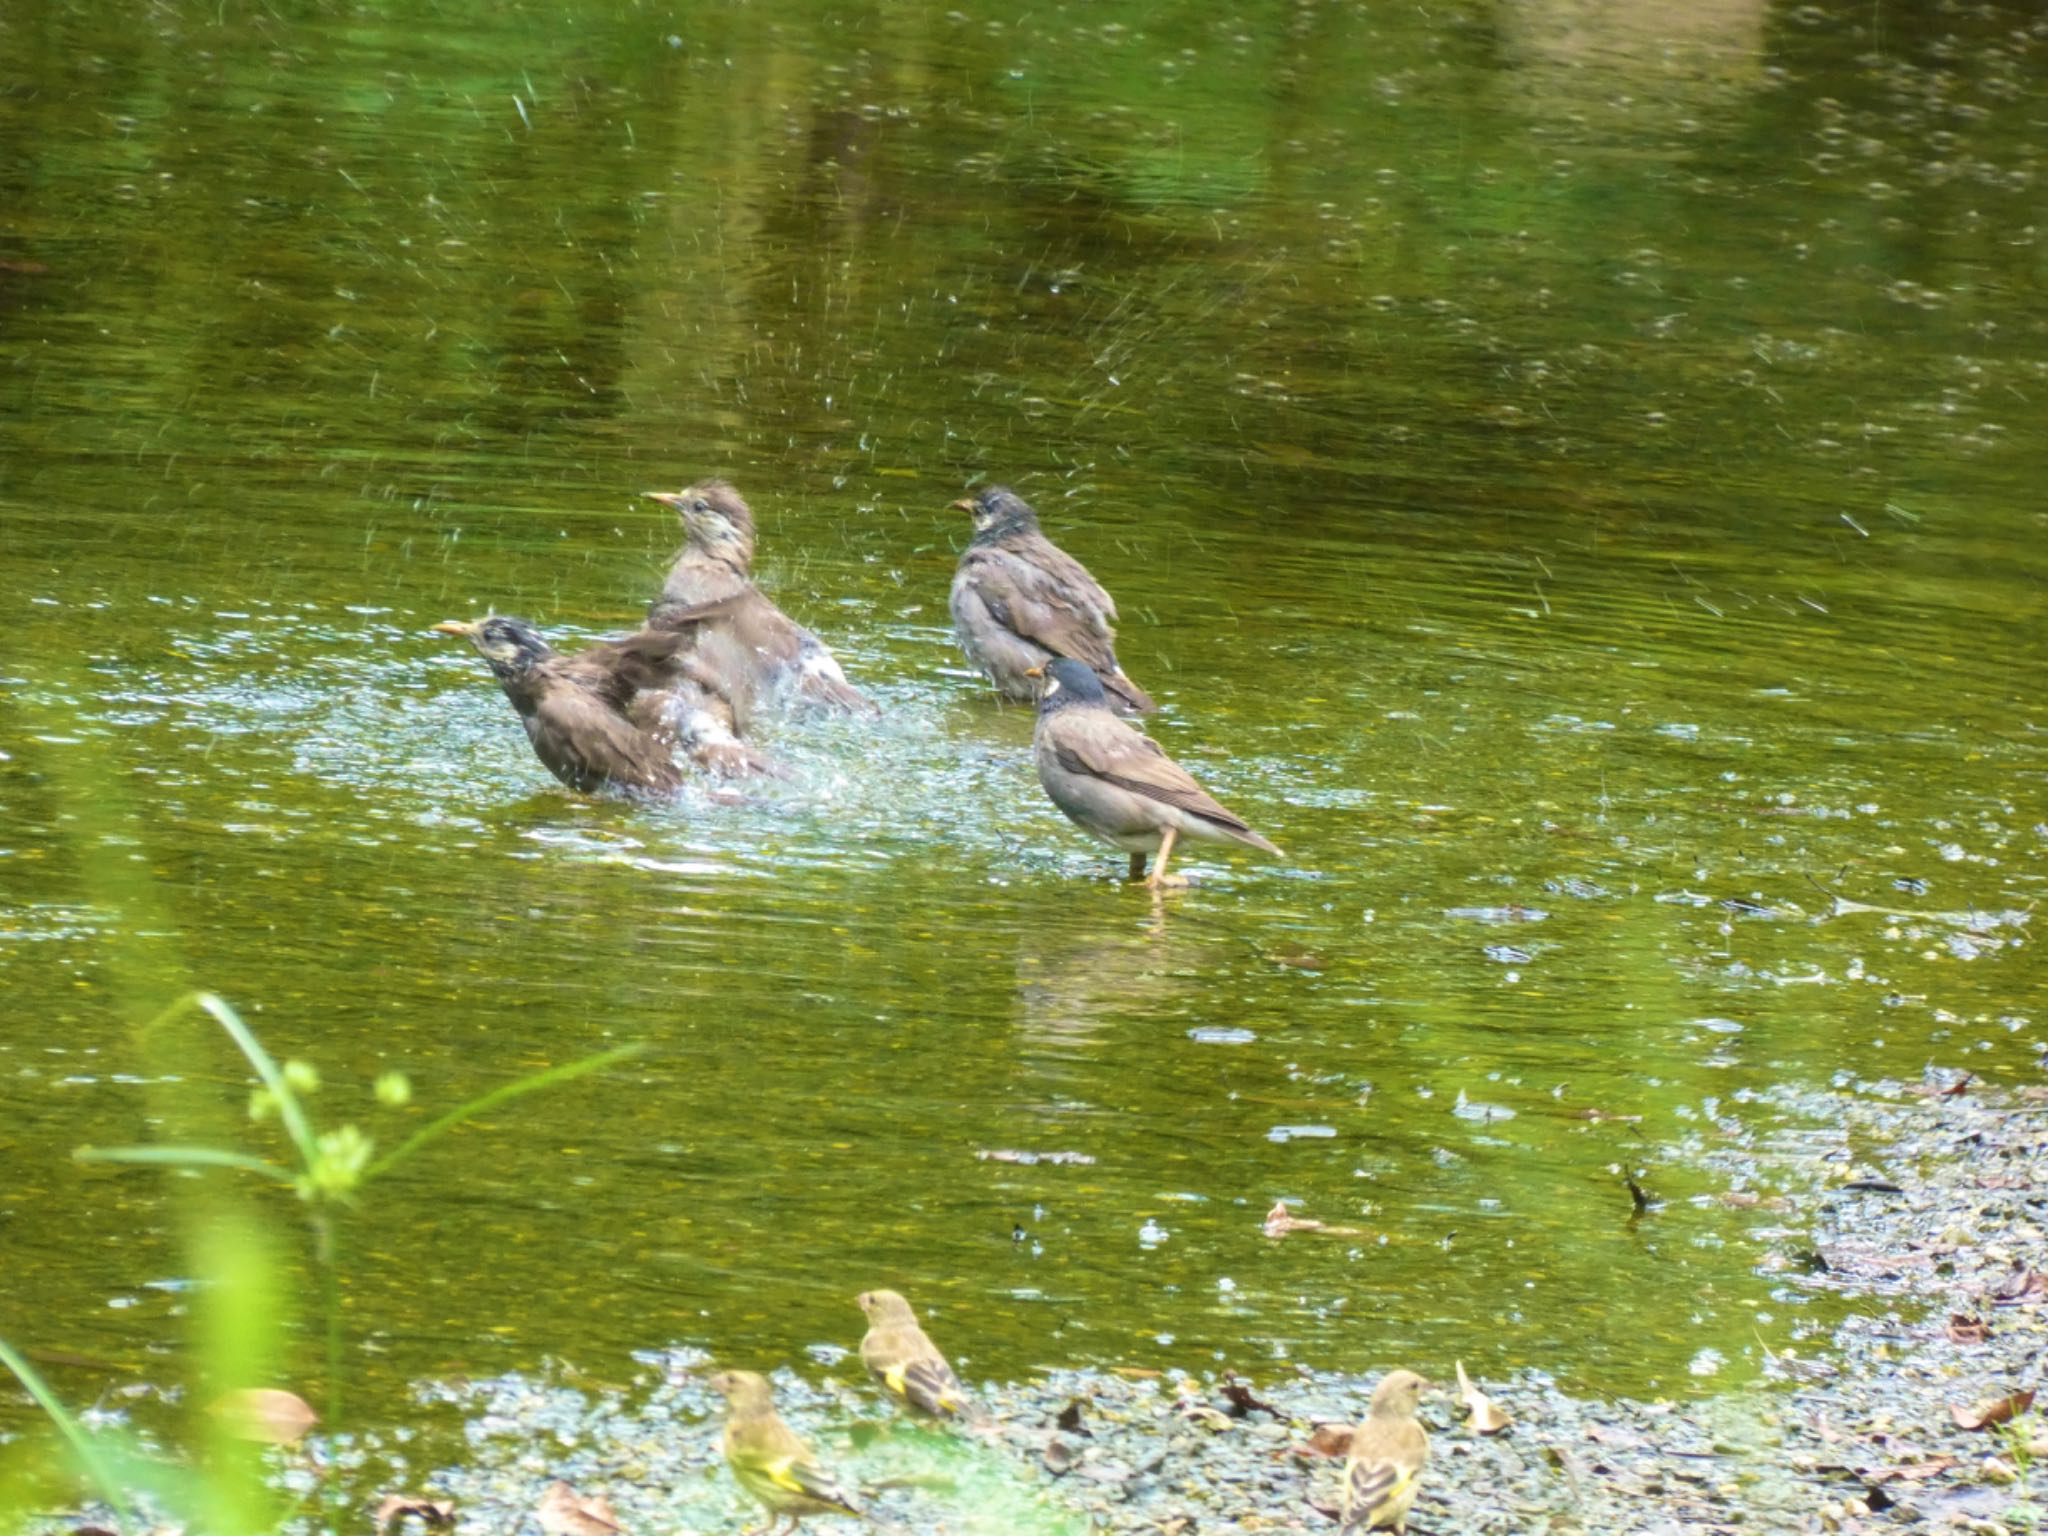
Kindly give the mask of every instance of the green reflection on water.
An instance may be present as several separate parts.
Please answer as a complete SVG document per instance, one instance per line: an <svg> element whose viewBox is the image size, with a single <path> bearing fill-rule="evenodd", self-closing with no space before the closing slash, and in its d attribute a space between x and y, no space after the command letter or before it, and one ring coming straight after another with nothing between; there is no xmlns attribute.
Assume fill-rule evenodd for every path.
<svg viewBox="0 0 2048 1536"><path fill-rule="evenodd" d="M57 780L82 756L135 808L110 837L153 878L164 951L339 1083L401 1063L433 1105L627 1038L652 1042L646 1062L472 1135L390 1190L348 1302L372 1402L397 1415L407 1379L564 1358L623 1373L630 1348L690 1340L759 1364L858 1336L852 1294L886 1280L936 1307L970 1376L1074 1362L1538 1365L1606 1390L1686 1391L1703 1350L1742 1364L1807 1319L1749 1267L1745 1216L1686 1202L1716 1186L1685 1160L1773 1084L1963 1061L1994 1077L2027 1065L2042 988L2017 929L1830 912L1812 881L1909 913L2024 908L2041 887L2045 326L2037 229L2041 23L2018 6L1917 22L1735 2L1645 38L1595 6L1085 8L1031 14L773 4L576 17L512 7L129 11L54 3L0 20L0 512L6 517L0 947L15 1024L0 1040L2 1298L56 1347L165 1377L180 1304L160 1182L71 1166L72 1145L134 1139L149 1108ZM763 518L764 576L890 714L785 737L799 780L757 805L648 811L554 794L474 660L421 631L494 605L574 637L633 620L674 535L633 493L712 470L738 479ZM960 677L943 614L965 483L1012 479L1120 598L1130 670L1169 705L1156 734L1293 856L1286 866L1202 860L1208 883L1157 913L1042 803L1028 769L1028 723ZM1369 1237L1265 1239L1259 1221L1277 1198ZM1666 1209L1632 1224L1614 1166L1646 1167ZM978 1159L993 1149L1082 1151L1080 1167ZM241 1092L226 1054L191 1068ZM73 1371L73 1397L131 1372Z"/></svg>

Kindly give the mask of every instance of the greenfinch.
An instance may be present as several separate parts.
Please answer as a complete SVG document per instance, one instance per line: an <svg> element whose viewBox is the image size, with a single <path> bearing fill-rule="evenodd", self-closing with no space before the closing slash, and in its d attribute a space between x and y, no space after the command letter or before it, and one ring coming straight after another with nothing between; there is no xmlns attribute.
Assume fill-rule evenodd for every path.
<svg viewBox="0 0 2048 1536"><path fill-rule="evenodd" d="M1373 1393L1367 1419L1353 1431L1345 1472L1340 1535L1386 1530L1404 1536L1408 1515L1429 1450L1427 1435L1417 1420L1420 1395L1428 1383L1414 1372L1396 1369L1383 1378Z"/></svg>
<svg viewBox="0 0 2048 1536"><path fill-rule="evenodd" d="M773 1532L787 1519L790 1533L804 1516L827 1514L866 1518L841 1484L818 1463L812 1452L775 1412L768 1382L759 1374L746 1371L723 1371L711 1377L709 1385L727 1399L727 1414L721 1442L722 1451L739 1484L765 1507L772 1519L765 1531Z"/></svg>
<svg viewBox="0 0 2048 1536"><path fill-rule="evenodd" d="M920 1326L908 1301L896 1291L881 1289L862 1293L855 1299L870 1323L860 1347L861 1360L872 1375L897 1399L918 1413L943 1419L959 1418L970 1411L970 1399L951 1366Z"/></svg>

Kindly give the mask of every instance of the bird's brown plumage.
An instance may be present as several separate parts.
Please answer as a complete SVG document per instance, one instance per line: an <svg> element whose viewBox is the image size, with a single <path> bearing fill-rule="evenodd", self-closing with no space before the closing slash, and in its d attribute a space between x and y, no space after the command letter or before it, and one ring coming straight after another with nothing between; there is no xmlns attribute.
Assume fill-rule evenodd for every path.
<svg viewBox="0 0 2048 1536"><path fill-rule="evenodd" d="M1034 756L1041 784L1056 806L1078 826L1132 855L1132 877L1141 874L1145 853L1159 854L1150 883L1167 883L1164 867L1179 836L1237 842L1277 856L1280 850L1210 795L1156 743L1110 712L1101 681L1083 662L1059 657L1047 665L1034 736Z"/></svg>
<svg viewBox="0 0 2048 1536"><path fill-rule="evenodd" d="M520 619L493 617L471 623L449 620L435 626L437 632L462 635L483 655L519 716L537 757L560 781L586 793L614 788L653 793L673 792L683 780L672 753L678 744L703 765L727 773L776 772L773 764L731 736L732 706L693 654L694 636L690 624L666 633L643 631L615 640L597 641L571 656L554 652L537 630Z"/></svg>
<svg viewBox="0 0 2048 1536"><path fill-rule="evenodd" d="M972 499L952 504L974 516L977 529L956 570L949 604L960 648L1006 698L1028 703L1038 696L1028 673L1058 655L1078 660L1096 672L1116 709L1146 714L1157 707L1151 697L1122 671L1114 650L1117 611L1113 599L1080 562L1052 542L1039 528L1034 510L1005 487L990 487Z"/></svg>
<svg viewBox="0 0 2048 1536"><path fill-rule="evenodd" d="M848 712L873 713L874 705L848 681L834 656L818 637L786 616L754 583L751 573L756 531L750 508L729 482L707 479L676 493L647 493L648 497L672 508L682 520L686 537L648 614L648 627L660 632L688 622L697 626L697 652L721 691L733 700L742 734L751 728L755 714L786 696Z"/></svg>

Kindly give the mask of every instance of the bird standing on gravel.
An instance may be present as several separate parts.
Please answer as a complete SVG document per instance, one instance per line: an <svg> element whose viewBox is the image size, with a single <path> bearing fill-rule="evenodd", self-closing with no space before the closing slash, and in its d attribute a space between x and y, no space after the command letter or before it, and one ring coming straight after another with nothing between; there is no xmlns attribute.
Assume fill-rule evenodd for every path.
<svg viewBox="0 0 2048 1536"><path fill-rule="evenodd" d="M1340 1536L1386 1529L1402 1536L1429 1450L1428 1437L1417 1419L1420 1395L1428 1383L1414 1372L1396 1369L1383 1378L1374 1391L1366 1420L1353 1432L1345 1474Z"/></svg>
<svg viewBox="0 0 2048 1536"><path fill-rule="evenodd" d="M1028 703L1037 698L1032 671L1061 656L1077 659L1095 672L1116 711L1148 714L1158 707L1146 692L1124 674L1114 652L1116 608L1112 598L1083 566L1041 533L1034 509L1008 489L998 485L952 505L972 516L974 533L958 564L949 603L958 643L969 660L989 677L1002 697Z"/></svg>
<svg viewBox="0 0 2048 1536"><path fill-rule="evenodd" d="M766 1379L749 1371L725 1371L712 1376L708 1385L727 1399L727 1416L721 1440L721 1449L739 1484L765 1507L771 1517L769 1532L787 1520L792 1533L802 1518L818 1514L866 1518L840 1483L818 1463L812 1452L776 1413Z"/></svg>
<svg viewBox="0 0 2048 1536"><path fill-rule="evenodd" d="M806 702L847 712L875 713L873 704L848 682L836 658L818 637L789 618L753 583L751 572L756 530L749 506L728 482L705 480L676 493L652 492L644 494L678 512L687 539L667 575L662 593L650 607L647 623L655 631L693 623L699 628L698 650L721 686L736 702L742 735L750 730L755 712L789 693ZM706 605L719 605L719 612L706 614Z"/></svg>
<svg viewBox="0 0 2048 1536"><path fill-rule="evenodd" d="M1046 664L1034 736L1034 756L1042 786L1057 807L1078 826L1130 854L1130 879L1144 878L1146 855L1156 850L1158 857L1148 882L1153 888L1186 881L1167 874L1168 861L1178 837L1239 843L1278 857L1281 851L1210 795L1156 743L1112 714L1102 682L1089 666L1064 656Z"/></svg>
<svg viewBox="0 0 2048 1536"><path fill-rule="evenodd" d="M909 1303L900 1293L886 1289L863 1292L856 1300L870 1323L860 1346L860 1358L873 1377L897 1399L921 1414L944 1419L960 1418L969 1409L969 1397L951 1366L920 1326Z"/></svg>

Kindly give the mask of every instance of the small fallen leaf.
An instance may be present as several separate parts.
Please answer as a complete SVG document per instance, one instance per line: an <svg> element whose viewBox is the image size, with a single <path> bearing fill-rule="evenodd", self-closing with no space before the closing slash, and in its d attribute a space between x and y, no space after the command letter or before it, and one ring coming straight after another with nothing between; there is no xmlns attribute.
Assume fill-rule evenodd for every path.
<svg viewBox="0 0 2048 1536"><path fill-rule="evenodd" d="M1322 1223L1312 1219L1295 1217L1288 1209L1284 1201L1278 1201L1265 1217L1263 1230L1266 1236L1276 1238L1297 1230L1316 1230L1321 1228Z"/></svg>
<svg viewBox="0 0 2048 1536"><path fill-rule="evenodd" d="M1229 1414L1234 1418L1242 1418L1255 1410L1264 1412L1276 1419L1283 1417L1272 1405L1258 1398L1247 1385L1232 1378L1225 1380L1222 1390L1230 1405Z"/></svg>
<svg viewBox="0 0 2048 1536"><path fill-rule="evenodd" d="M1718 1202L1726 1208L1739 1210L1758 1209L1782 1213L1792 1209L1791 1201L1782 1196L1765 1196L1755 1191L1743 1190L1730 1190L1717 1195Z"/></svg>
<svg viewBox="0 0 2048 1536"><path fill-rule="evenodd" d="M1946 1455L1939 1455L1919 1462L1883 1469L1870 1475L1869 1480L1873 1485L1895 1480L1919 1482L1928 1480L1961 1464L1958 1458Z"/></svg>
<svg viewBox="0 0 2048 1536"><path fill-rule="evenodd" d="M1354 1426L1344 1423L1326 1423L1316 1427L1303 1448L1305 1453L1311 1456L1323 1458L1334 1458L1343 1456L1348 1453L1354 1434Z"/></svg>
<svg viewBox="0 0 2048 1536"><path fill-rule="evenodd" d="M545 1490L535 1510L536 1518L546 1536L617 1536L621 1529L618 1519L607 1499L600 1495L584 1496L565 1481L557 1480Z"/></svg>
<svg viewBox="0 0 2048 1536"><path fill-rule="evenodd" d="M1947 1336L1952 1343L1973 1345L1983 1343L1989 1338L1991 1331L1989 1324L1982 1319L1964 1314L1952 1314L1948 1321L1946 1329Z"/></svg>
<svg viewBox="0 0 2048 1536"><path fill-rule="evenodd" d="M373 1512L372 1518L380 1532L388 1531L408 1517L415 1517L428 1527L443 1528L454 1525L454 1505L449 1501L393 1494L386 1496Z"/></svg>
<svg viewBox="0 0 2048 1536"><path fill-rule="evenodd" d="M1044 1447L1041 1459L1046 1469L1055 1476L1063 1476L1072 1469L1078 1459L1078 1453L1065 1441L1056 1437Z"/></svg>
<svg viewBox="0 0 2048 1536"><path fill-rule="evenodd" d="M318 1421L317 1415L303 1399L286 1390L257 1388L230 1392L213 1402L208 1409L234 1437L268 1444L289 1445L299 1440Z"/></svg>
<svg viewBox="0 0 2048 1536"><path fill-rule="evenodd" d="M1511 1426L1512 1420L1485 1394L1473 1385L1460 1361L1455 1366L1460 1401L1471 1411L1466 1426L1479 1435L1497 1435Z"/></svg>
<svg viewBox="0 0 2048 1536"><path fill-rule="evenodd" d="M1279 1201L1267 1214L1262 1229L1268 1238L1278 1238L1295 1231L1314 1231L1333 1236L1366 1236L1363 1229L1350 1226L1328 1224L1316 1219L1295 1216L1288 1210L1284 1201Z"/></svg>
<svg viewBox="0 0 2048 1536"><path fill-rule="evenodd" d="M1930 1078L1916 1083L1906 1085L1905 1091L1916 1096L1931 1098L1959 1096L1965 1092L1974 1078L1974 1073L1965 1071L1953 1079Z"/></svg>
<svg viewBox="0 0 2048 1536"><path fill-rule="evenodd" d="M1235 1421L1231 1415L1198 1400L1190 1399L1181 1403L1176 1410L1181 1418L1212 1432L1226 1431L1234 1427Z"/></svg>
<svg viewBox="0 0 2048 1536"><path fill-rule="evenodd" d="M1966 1409L1951 1404L1950 1412L1957 1427L1967 1430L1979 1430L2000 1425L2027 1411L2034 1401L2035 1394L2032 1389L2011 1392L2005 1396L1985 1399Z"/></svg>
<svg viewBox="0 0 2048 1536"><path fill-rule="evenodd" d="M2012 1271L1999 1285L1992 1294L1993 1304L1999 1306L2012 1306L2027 1305L2048 1298L2048 1275L2023 1265L2016 1265Z"/></svg>

